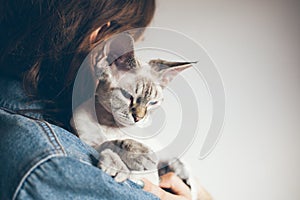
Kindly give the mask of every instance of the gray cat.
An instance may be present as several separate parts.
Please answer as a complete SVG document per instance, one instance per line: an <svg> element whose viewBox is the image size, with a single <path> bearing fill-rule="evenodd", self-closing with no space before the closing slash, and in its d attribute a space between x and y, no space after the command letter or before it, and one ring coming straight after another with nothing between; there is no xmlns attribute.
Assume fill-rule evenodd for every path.
<svg viewBox="0 0 300 200"><path fill-rule="evenodd" d="M163 90L167 85L179 72L192 66L192 62L170 62L158 59L143 63L135 58L133 46L133 38L128 34L122 34L107 41L103 46L96 56L93 57L93 72L96 86L95 96L86 101L77 108L73 114L72 125L77 132L80 138L88 144L96 148L100 155L98 166L104 171L115 178L116 181L121 182L129 178L133 180L141 177L146 177L154 182L158 183L158 176L168 172L173 171L190 186L189 176L183 164L178 160L171 162L167 160L158 162L154 147L158 145L159 141L155 144L137 140L123 133L122 129L131 126L142 126L147 120L152 112L159 107L163 100Z"/></svg>

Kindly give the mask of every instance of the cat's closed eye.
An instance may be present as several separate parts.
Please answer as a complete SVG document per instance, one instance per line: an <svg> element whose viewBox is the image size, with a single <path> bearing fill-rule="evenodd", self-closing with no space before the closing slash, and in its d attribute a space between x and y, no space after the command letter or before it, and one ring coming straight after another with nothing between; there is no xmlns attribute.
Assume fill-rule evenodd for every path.
<svg viewBox="0 0 300 200"><path fill-rule="evenodd" d="M133 97L130 93L123 89L120 89L123 96L127 99L128 99L132 100L133 98Z"/></svg>
<svg viewBox="0 0 300 200"><path fill-rule="evenodd" d="M149 105L154 105L158 103L158 101L151 101L150 100Z"/></svg>

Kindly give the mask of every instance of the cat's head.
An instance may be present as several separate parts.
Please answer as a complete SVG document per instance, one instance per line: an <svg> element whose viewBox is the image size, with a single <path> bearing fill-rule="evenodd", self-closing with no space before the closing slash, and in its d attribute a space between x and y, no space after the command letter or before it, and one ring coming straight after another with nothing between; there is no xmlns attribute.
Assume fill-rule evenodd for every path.
<svg viewBox="0 0 300 200"><path fill-rule="evenodd" d="M163 90L172 79L181 71L192 66L191 62L170 62L158 59L156 60L151 60L147 63L142 62L137 59L134 54L133 44L134 42L132 37L126 33L107 41L103 49L103 53L99 57L98 62L95 67L95 73L98 80L98 86L96 92L97 101L110 113L112 114L116 123L123 126L131 126L136 124L143 125L152 111L159 107L163 100Z"/></svg>

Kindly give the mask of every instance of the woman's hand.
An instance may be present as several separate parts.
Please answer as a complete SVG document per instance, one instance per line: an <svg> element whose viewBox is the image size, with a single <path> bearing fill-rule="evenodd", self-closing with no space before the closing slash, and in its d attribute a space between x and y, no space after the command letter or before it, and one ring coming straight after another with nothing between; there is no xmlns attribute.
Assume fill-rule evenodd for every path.
<svg viewBox="0 0 300 200"><path fill-rule="evenodd" d="M161 179L158 187L146 179L143 179L144 185L144 190L149 192L157 196L162 200L190 200L192 199L191 192L188 186L177 176L174 173L170 172L160 177ZM173 193L166 192L166 191L161 188L167 189L172 191Z"/></svg>

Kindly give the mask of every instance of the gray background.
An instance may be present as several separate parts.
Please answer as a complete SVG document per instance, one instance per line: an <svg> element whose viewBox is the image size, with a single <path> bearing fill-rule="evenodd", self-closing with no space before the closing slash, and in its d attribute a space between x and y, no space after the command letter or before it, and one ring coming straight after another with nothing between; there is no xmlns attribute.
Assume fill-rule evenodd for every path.
<svg viewBox="0 0 300 200"><path fill-rule="evenodd" d="M241 1L229 0L157 0L158 8L152 26L170 28L185 33L203 46L215 63L223 79L227 99L226 108L226 118L222 136L213 152L203 160L198 159L204 136L199 136L184 157L190 164L200 181L216 199L232 200L249 199L279 200L286 199L293 200L300 199L300 108L299 104L300 100L300 10L299 1L279 0Z"/></svg>

